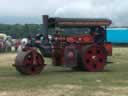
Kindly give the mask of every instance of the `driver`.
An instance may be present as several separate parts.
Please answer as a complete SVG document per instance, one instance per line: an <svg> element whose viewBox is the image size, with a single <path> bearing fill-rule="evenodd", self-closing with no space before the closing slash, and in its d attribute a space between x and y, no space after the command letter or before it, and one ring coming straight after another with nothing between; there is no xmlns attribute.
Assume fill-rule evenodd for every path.
<svg viewBox="0 0 128 96"><path fill-rule="evenodd" d="M104 33L105 31L103 27L96 27L95 30L94 29L92 34L94 38L94 40L95 42L100 43L104 41Z"/></svg>

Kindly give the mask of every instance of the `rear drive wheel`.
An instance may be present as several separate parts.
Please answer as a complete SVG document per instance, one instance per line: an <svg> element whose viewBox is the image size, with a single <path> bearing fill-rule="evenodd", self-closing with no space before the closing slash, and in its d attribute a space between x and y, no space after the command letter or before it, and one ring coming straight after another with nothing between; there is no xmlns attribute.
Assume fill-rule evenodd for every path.
<svg viewBox="0 0 128 96"><path fill-rule="evenodd" d="M92 45L88 46L85 46L82 51L82 56L83 66L87 71L94 72L102 71L104 68L106 60L106 56L107 56L105 51L104 47L103 47L99 45Z"/></svg>

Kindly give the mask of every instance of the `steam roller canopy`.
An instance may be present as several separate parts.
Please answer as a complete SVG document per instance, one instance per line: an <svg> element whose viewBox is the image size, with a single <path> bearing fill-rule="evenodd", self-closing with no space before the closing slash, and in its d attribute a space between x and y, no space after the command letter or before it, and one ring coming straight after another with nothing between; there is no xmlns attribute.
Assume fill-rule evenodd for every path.
<svg viewBox="0 0 128 96"><path fill-rule="evenodd" d="M106 55L107 57L105 49L103 49L105 48L99 45L95 44L93 45L89 45L84 47L82 51L83 66L87 71L94 72L98 72L103 70L105 65L106 59Z"/></svg>
<svg viewBox="0 0 128 96"><path fill-rule="evenodd" d="M31 50L29 51L23 51L18 53L16 57L15 64L15 66L17 70L18 71L22 74L31 75L38 74L43 70L44 66L45 66L43 57L40 55L42 54L40 54L35 50Z"/></svg>

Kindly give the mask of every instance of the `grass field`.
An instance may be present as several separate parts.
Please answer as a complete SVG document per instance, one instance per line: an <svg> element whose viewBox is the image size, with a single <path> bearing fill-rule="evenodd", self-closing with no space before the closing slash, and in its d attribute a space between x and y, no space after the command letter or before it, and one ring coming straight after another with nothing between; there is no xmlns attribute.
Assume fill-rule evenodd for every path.
<svg viewBox="0 0 128 96"><path fill-rule="evenodd" d="M113 56L110 61L114 62L112 63L107 65L104 72L91 73L89 72L73 72L72 70L63 68L55 67L54 67L50 65L51 61L50 59L46 58L46 63L50 64L45 68L45 69L40 75L32 76L24 76L16 72L15 68L12 67L13 62L14 64L14 59L16 55L17 54L12 53L4 54L0 54L0 96L128 96L128 48L113 48Z"/></svg>

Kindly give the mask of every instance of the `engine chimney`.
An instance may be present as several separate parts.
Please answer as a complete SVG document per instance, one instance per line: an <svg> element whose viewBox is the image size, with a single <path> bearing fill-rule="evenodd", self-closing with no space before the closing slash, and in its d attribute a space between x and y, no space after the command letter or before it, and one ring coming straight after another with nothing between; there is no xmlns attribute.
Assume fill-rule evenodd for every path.
<svg viewBox="0 0 128 96"><path fill-rule="evenodd" d="M43 23L43 31L45 38L47 38L48 41L48 15L44 15L42 16L43 18L42 17Z"/></svg>

